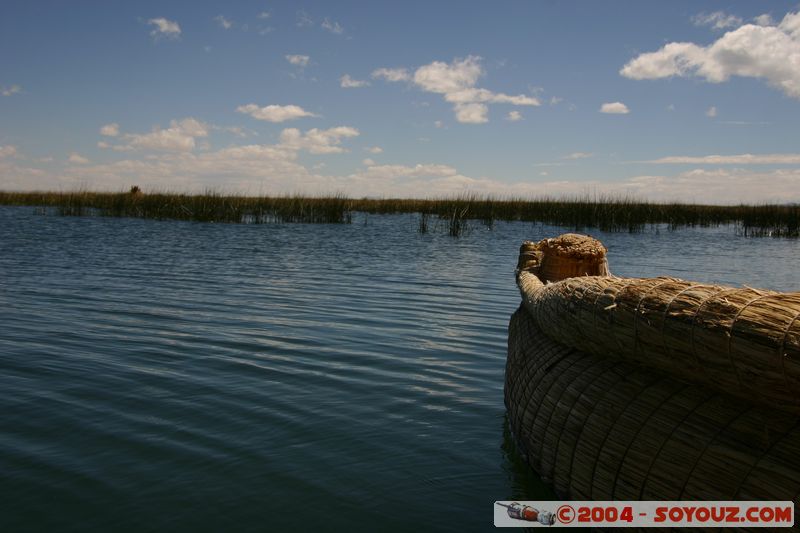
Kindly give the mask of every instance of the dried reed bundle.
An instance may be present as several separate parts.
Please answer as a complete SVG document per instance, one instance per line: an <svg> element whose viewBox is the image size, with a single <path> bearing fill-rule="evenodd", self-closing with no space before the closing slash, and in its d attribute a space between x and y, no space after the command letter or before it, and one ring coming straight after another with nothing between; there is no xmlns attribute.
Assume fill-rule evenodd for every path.
<svg viewBox="0 0 800 533"><path fill-rule="evenodd" d="M545 336L532 315L523 306L511 317L505 387L505 401L512 430L529 463L544 479L552 483L560 498L578 500L792 500L797 505L800 488L800 425L796 414L764 407L659 373L632 362L581 352Z"/></svg>
<svg viewBox="0 0 800 533"><path fill-rule="evenodd" d="M635 279L609 276L604 247L591 238L569 235L535 244L525 243L521 250L517 280L525 307L538 327L553 340L584 352L636 362L674 377L700 383L722 392L777 409L800 414L800 293L786 293L702 284L671 278ZM576 274L583 277L569 277L575 270L595 275ZM580 267L569 267L570 259ZM557 261L549 257L554 249Z"/></svg>

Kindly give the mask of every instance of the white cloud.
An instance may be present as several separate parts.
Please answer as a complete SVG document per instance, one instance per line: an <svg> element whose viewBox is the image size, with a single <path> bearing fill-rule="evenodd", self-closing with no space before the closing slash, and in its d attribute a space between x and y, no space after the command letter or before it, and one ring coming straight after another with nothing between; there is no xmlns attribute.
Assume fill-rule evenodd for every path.
<svg viewBox="0 0 800 533"><path fill-rule="evenodd" d="M721 11L717 11L710 13L701 13L692 17L692 22L698 26L709 26L717 30L739 26L742 24L743 20L739 17L727 14Z"/></svg>
<svg viewBox="0 0 800 533"><path fill-rule="evenodd" d="M0 88L0 94L2 94L2 96L11 96L14 94L20 93L22 89L19 85L12 85L9 87L4 87Z"/></svg>
<svg viewBox="0 0 800 533"><path fill-rule="evenodd" d="M753 21L756 25L763 26L771 26L775 25L775 21L770 14L765 13L758 16L754 17Z"/></svg>
<svg viewBox="0 0 800 533"><path fill-rule="evenodd" d="M306 55L302 55L296 54L298 55L286 55L285 57L288 62L293 65L301 67L306 67L309 63L310 57Z"/></svg>
<svg viewBox="0 0 800 533"><path fill-rule="evenodd" d="M593 156L595 154L588 152L574 152L572 153L567 155L563 157L563 159L570 160L576 160L589 158Z"/></svg>
<svg viewBox="0 0 800 533"><path fill-rule="evenodd" d="M725 165L729 164L742 165L779 164L800 165L800 154L785 153L783 154L762 154L758 155L750 154L726 155L688 156L670 156L654 160L646 161L647 163L662 164L702 164Z"/></svg>
<svg viewBox="0 0 800 533"><path fill-rule="evenodd" d="M443 176L451 176L457 174L457 170L450 166L438 164L418 164L414 166L394 165L385 165L373 167L372 171L375 176L381 175L394 177L401 175L406 177Z"/></svg>
<svg viewBox="0 0 800 533"><path fill-rule="evenodd" d="M314 24L313 20L309 17L308 13L302 10L296 12L296 26L301 27L309 27Z"/></svg>
<svg viewBox="0 0 800 533"><path fill-rule="evenodd" d="M480 56L469 56L462 59L456 58L450 63L435 61L417 68L412 77L406 69L377 69L371 74L375 78L382 78L388 81L406 81L413 80L414 85L424 91L443 95L446 102L454 104L455 117L459 122L476 124L488 122L488 103L508 104L520 106L539 106L540 102L536 97L525 95L509 95L502 93L496 93L486 89L475 87L478 81L484 74Z"/></svg>
<svg viewBox="0 0 800 533"><path fill-rule="evenodd" d="M364 166L371 166L375 165L375 161L369 158L367 158L361 161Z"/></svg>
<svg viewBox="0 0 800 533"><path fill-rule="evenodd" d="M338 22L329 20L330 19L326 18L322 21L321 27L327 30L336 35L340 35L344 33L344 29Z"/></svg>
<svg viewBox="0 0 800 533"><path fill-rule="evenodd" d="M766 172L751 172L740 169L695 169L672 176L637 176L621 182L608 184L607 190L632 193L640 197L658 200L693 202L715 204L724 204L782 202L797 202L797 191L800 187L800 169L782 169ZM765 187L764 183L769 183L769 187Z"/></svg>
<svg viewBox="0 0 800 533"><path fill-rule="evenodd" d="M425 91L444 94L452 93L473 87L483 73L479 56L469 56L464 59L455 59L451 64L436 61L418 68L414 74L414 83Z"/></svg>
<svg viewBox="0 0 800 533"><path fill-rule="evenodd" d="M378 68L372 72L371 77L375 79L383 79L386 81L392 82L409 81L411 77L407 69L403 68Z"/></svg>
<svg viewBox="0 0 800 533"><path fill-rule="evenodd" d="M459 103L454 106L457 121L462 123L479 124L488 122L488 106L480 103Z"/></svg>
<svg viewBox="0 0 800 533"><path fill-rule="evenodd" d="M599 111L602 113L611 114L628 114L629 110L627 106L623 103L619 102L615 102L611 103L603 103Z"/></svg>
<svg viewBox="0 0 800 533"><path fill-rule="evenodd" d="M717 109L715 106L711 106L705 113L706 117L713 118L717 116Z"/></svg>
<svg viewBox="0 0 800 533"><path fill-rule="evenodd" d="M101 127L99 131L101 135L115 137L119 135L119 125L116 123L110 123Z"/></svg>
<svg viewBox="0 0 800 533"><path fill-rule="evenodd" d="M284 106L278 105L269 105L264 107L260 107L255 104L248 104L237 107L236 112L247 114L258 120L262 120L275 123L307 117L316 117L319 115L306 111L302 107L295 105L288 105Z"/></svg>
<svg viewBox="0 0 800 533"><path fill-rule="evenodd" d="M341 145L347 138L358 136L358 130L348 127L338 127L327 130L310 130L304 133L292 129L284 130L278 144L231 146L223 149L196 152L178 151L146 155L103 164L83 164L78 168L68 167L56 174L37 169L22 168L0 159L0 187L11 190L58 189L80 186L98 190L117 190L134 180L139 186L163 189L167 187L188 192L200 192L210 188L256 194L265 190L275 194L303 192L309 194L342 192L347 181L341 177L317 175L298 162L298 154L302 151L318 154L335 154L347 151ZM313 165L312 169L320 169L323 165ZM347 189L355 195L356 189Z"/></svg>
<svg viewBox="0 0 800 533"><path fill-rule="evenodd" d="M74 152L69 155L68 162L72 164L88 164L90 161L86 158Z"/></svg>
<svg viewBox="0 0 800 533"><path fill-rule="evenodd" d="M612 181L594 180L590 181L546 180L548 170L539 170L540 179L513 183L485 177L471 177L448 165L429 163L402 165L378 165L363 161L364 167L349 175L321 174L324 161L307 166L299 162L300 150L331 155L345 151L339 143L358 134L354 128L339 127L328 130L313 130L303 133L293 129L285 129L278 144L230 146L222 149L197 152L169 152L119 160L111 163L66 165L60 172L15 165L14 159L0 159L0 187L6 190L60 190L81 186L96 190L120 190L134 182L145 188L168 189L190 192L201 192L209 188L243 194L324 194L340 192L355 197L432 197L452 195L466 191L503 197L575 196L591 191L603 195L630 195L636 198L670 201L692 201L716 204L723 203L796 202L800 183L800 167L758 172L740 169L696 169L669 175L638 175ZM800 154L787 154L799 161Z"/></svg>
<svg viewBox="0 0 800 533"><path fill-rule="evenodd" d="M313 129L309 130L304 134L295 128L284 129L280 136L280 144L284 147L295 150L303 149L313 154L323 154L342 153L348 151L340 146L341 142L346 138L358 136L360 131L351 127L341 126L325 130Z"/></svg>
<svg viewBox="0 0 800 533"><path fill-rule="evenodd" d="M10 145L6 145L4 146L0 146L0 159L10 157L16 156L17 150L16 146Z"/></svg>
<svg viewBox="0 0 800 533"><path fill-rule="evenodd" d="M154 18L147 21L148 25L154 26L150 33L150 35L157 39L163 37L173 39L178 38L181 34L181 29L178 23L162 17L158 18Z"/></svg>
<svg viewBox="0 0 800 533"><path fill-rule="evenodd" d="M552 105L556 105L562 102L563 100L563 98L555 96L551 97L549 102L551 106Z"/></svg>
<svg viewBox="0 0 800 533"><path fill-rule="evenodd" d="M260 19L265 19L270 18L271 14L269 11L263 11L259 13L258 12L257 18Z"/></svg>
<svg viewBox="0 0 800 533"><path fill-rule="evenodd" d="M519 111L510 111L506 116L506 120L514 122L515 121L520 121L524 119Z"/></svg>
<svg viewBox="0 0 800 533"><path fill-rule="evenodd" d="M439 120L437 120L434 122L434 126L437 128L443 128L444 126L444 125L443 121Z"/></svg>
<svg viewBox="0 0 800 533"><path fill-rule="evenodd" d="M214 17L214 21L216 21L223 29L228 30L232 28L233 27L233 23L231 20L227 19L222 15L217 15L219 16Z"/></svg>
<svg viewBox="0 0 800 533"><path fill-rule="evenodd" d="M364 150L370 153L375 154L379 154L383 153L383 149L381 147L375 146L371 146L373 147L365 147Z"/></svg>
<svg viewBox="0 0 800 533"><path fill-rule="evenodd" d="M445 100L449 102L457 104L462 103L503 103L521 106L537 106L541 104L537 98L523 95L512 96L499 93L494 93L485 89L471 88L467 88L447 93L445 93Z"/></svg>
<svg viewBox="0 0 800 533"><path fill-rule="evenodd" d="M152 150L168 152L191 152L196 146L196 139L208 136L208 125L194 118L187 118L180 120L172 120L168 128L154 127L151 132L142 134L129 133L120 135L119 126L113 123L102 127L100 133L110 137L119 137L126 142L113 145L104 141L98 142L97 147L104 149L110 149L120 152L135 150Z"/></svg>
<svg viewBox="0 0 800 533"><path fill-rule="evenodd" d="M234 126L212 126L213 129L224 132L229 133L237 137L244 138L248 137L248 133L242 127ZM250 131L251 135L254 132Z"/></svg>
<svg viewBox="0 0 800 533"><path fill-rule="evenodd" d="M367 80L357 80L352 78L347 73L340 78L340 86L343 88L359 88L371 85Z"/></svg>
<svg viewBox="0 0 800 533"><path fill-rule="evenodd" d="M641 54L627 63L620 71L620 75L633 79L656 79L677 76L685 77L696 76L713 83L725 82L732 76L737 76L764 79L770 85L782 91L790 97L800 99L800 12L787 14L778 25L760 25L746 24L726 33L711 45L705 46L684 42L669 43L657 51Z"/></svg>

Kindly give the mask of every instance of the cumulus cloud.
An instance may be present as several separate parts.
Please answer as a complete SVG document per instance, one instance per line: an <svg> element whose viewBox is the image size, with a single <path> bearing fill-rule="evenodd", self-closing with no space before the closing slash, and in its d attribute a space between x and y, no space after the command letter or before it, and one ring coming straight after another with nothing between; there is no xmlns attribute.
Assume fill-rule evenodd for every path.
<svg viewBox="0 0 800 533"><path fill-rule="evenodd" d="M414 85L424 91L443 95L445 101L454 104L455 117L459 122L477 124L488 122L488 104L507 104L519 106L539 106L540 102L536 97L525 95L509 95L502 93L496 93L486 89L476 87L478 81L485 73L479 56L469 56L462 59L456 58L450 63L435 61L417 68L412 77L406 69L376 69L371 76L393 82L404 81L412 81Z"/></svg>
<svg viewBox="0 0 800 533"><path fill-rule="evenodd" d="M258 120L266 121L276 123L307 117L316 117L319 115L306 111L302 107L295 105L269 105L264 107L260 107L255 104L248 104L237 107L236 112L247 114Z"/></svg>
<svg viewBox="0 0 800 533"><path fill-rule="evenodd" d="M654 160L646 161L647 163L660 164L701 164L724 165L734 164L735 165L757 165L761 164L766 165L775 164L800 165L800 154L785 153L783 154L758 154L717 155L695 156L669 156Z"/></svg>
<svg viewBox="0 0 800 533"><path fill-rule="evenodd" d="M375 154L379 154L383 153L383 149L381 147L377 146L374 146L370 147L365 147L364 150L370 153Z"/></svg>
<svg viewBox="0 0 800 533"><path fill-rule="evenodd" d="M770 26L775 25L775 22L771 15L766 13L758 16L754 17L753 21L756 25L763 26Z"/></svg>
<svg viewBox="0 0 800 533"><path fill-rule="evenodd" d="M518 111L510 111L506 116L506 120L511 121L513 122L522 120L523 118L520 112Z"/></svg>
<svg viewBox="0 0 800 533"><path fill-rule="evenodd" d="M711 106L705 113L706 117L713 118L717 116L717 109L715 106Z"/></svg>
<svg viewBox="0 0 800 533"><path fill-rule="evenodd" d="M444 94L454 93L474 86L483 73L479 56L469 56L463 59L456 59L451 63L436 61L418 68L414 74L414 83L425 91Z"/></svg>
<svg viewBox="0 0 800 533"><path fill-rule="evenodd" d="M162 17L158 18L154 18L147 21L147 24L153 26L150 35L156 39L164 37L162 38L177 39L181 34L181 29L178 23Z"/></svg>
<svg viewBox="0 0 800 533"><path fill-rule="evenodd" d="M87 164L90 162L88 158L84 157L77 153L71 153L68 158L68 162L72 164Z"/></svg>
<svg viewBox="0 0 800 533"><path fill-rule="evenodd" d="M367 80L359 80L351 78L347 73L340 78L340 86L343 88L359 88L371 85Z"/></svg>
<svg viewBox="0 0 800 533"><path fill-rule="evenodd" d="M14 156L17 154L17 150L16 146L10 145L6 145L4 146L0 146L0 159Z"/></svg>
<svg viewBox="0 0 800 533"><path fill-rule="evenodd" d="M344 126L340 126L325 130L313 129L309 130L304 134L295 128L284 129L280 136L280 144L284 147L294 150L298 150L302 149L314 154L325 154L342 153L348 150L340 146L342 141L347 138L354 137L359 135L359 131L355 128Z"/></svg>
<svg viewBox="0 0 800 533"><path fill-rule="evenodd" d="M459 103L454 106L456 120L462 123L479 124L488 122L488 106L480 103Z"/></svg>
<svg viewBox="0 0 800 533"><path fill-rule="evenodd" d="M691 19L694 24L698 26L708 26L718 30L739 26L742 24L743 20L739 17L727 14L721 11L718 11L710 13L701 13L694 16Z"/></svg>
<svg viewBox="0 0 800 533"><path fill-rule="evenodd" d="M115 123L110 123L105 125L100 128L100 134L105 136L114 137L119 136L119 124Z"/></svg>
<svg viewBox="0 0 800 533"><path fill-rule="evenodd" d="M307 66L310 61L310 57L306 55L301 55L297 54L295 55L286 55L285 57L287 61L291 64L302 68Z"/></svg>
<svg viewBox="0 0 800 533"><path fill-rule="evenodd" d="M228 30L232 28L233 27L233 23L231 20L227 19L222 15L217 15L219 16L214 17L214 21L216 21L223 29Z"/></svg>
<svg viewBox="0 0 800 533"><path fill-rule="evenodd" d="M611 114L628 114L629 110L627 106L623 103L619 102L615 102L611 103L603 103L599 111L602 113Z"/></svg>
<svg viewBox="0 0 800 533"><path fill-rule="evenodd" d="M344 29L338 22L329 20L330 19L326 18L322 21L321 27L336 35L340 35L344 33Z"/></svg>
<svg viewBox="0 0 800 533"><path fill-rule="evenodd" d="M209 125L194 118L186 118L181 120L172 120L168 128L154 127L151 132L141 134L133 133L120 134L119 127L116 123L106 125L101 128L100 133L107 136L120 138L123 142L113 145L104 141L98 142L97 147L105 149L111 149L119 152L135 150L152 150L168 152L188 152L194 150L196 146L196 139L208 136Z"/></svg>
<svg viewBox="0 0 800 533"><path fill-rule="evenodd" d="M315 154L338 154L347 151L343 145L346 140L359 134L355 128L341 126L325 130L314 129L304 132L293 129L283 130L279 143L229 146L218 150L198 151L175 151L150 154L137 158L131 157L110 163L97 164L83 163L79 168L67 167L58 173L48 173L41 170L18 167L0 158L0 184L5 188L20 190L63 188L73 186L86 186L99 190L117 190L133 180L142 186L162 189L166 186L180 190L199 192L210 187L256 193L267 187L272 194L288 193L301 191L310 194L343 191L341 178L316 175L298 161L298 155L302 150ZM320 169L325 165L313 165L313 169Z"/></svg>
<svg viewBox="0 0 800 533"><path fill-rule="evenodd" d="M752 172L741 169L693 169L676 175L636 176L620 182L609 184L608 190L630 193L641 197L659 200L693 202L715 204L727 204L773 202L797 202L797 191L800 187L800 169L782 169L766 172ZM769 183L769 187L765 187L764 183Z"/></svg>
<svg viewBox="0 0 800 533"><path fill-rule="evenodd" d="M497 196L540 197L576 196L591 190L599 194L625 195L654 200L718 203L788 202L797 201L797 192L800 188L800 168L787 168L768 171L751 171L740 168L693 169L675 174L637 175L616 180L571 181L548 176L548 170L539 170L539 180L508 182L487 177L468 176L451 166L432 162L401 165L378 165L366 159L358 171L350 174L321 174L324 162L306 166L299 161L299 152L304 151L334 155L346 150L338 144L357 135L357 130L344 126L327 130L310 130L304 133L292 129L284 130L279 143L230 146L222 149L196 152L166 152L99 164L86 163L69 165L57 172L16 165L13 158L0 158L0 185L7 190L51 190L82 186L97 190L119 190L134 182L145 188L171 189L198 193L211 188L246 194L284 194L289 193L322 194L340 192L356 197L432 197L457 194L466 191ZM800 154L789 154L796 161L800 161Z"/></svg>
<svg viewBox="0 0 800 533"><path fill-rule="evenodd" d="M726 33L707 47L687 42L671 42L656 51L642 54L628 62L620 71L621 75L631 79L657 79L675 76L686 77L696 76L712 83L724 82L735 76L763 79L770 85L780 90L790 97L800 99L800 12L787 14L778 25L764 25L746 24ZM762 24L767 19L761 18Z"/></svg>
<svg viewBox="0 0 800 533"><path fill-rule="evenodd" d="M0 94L2 94L2 96L11 96L15 94L20 93L22 89L19 85L12 85L9 87L0 87Z"/></svg>
<svg viewBox="0 0 800 533"><path fill-rule="evenodd" d="M570 160L577 160L589 158L593 156L595 154L588 152L574 152L572 153L567 155L563 157L563 159Z"/></svg>
<svg viewBox="0 0 800 533"><path fill-rule="evenodd" d="M375 79L382 79L391 82L396 82L407 81L411 79L410 75L407 69L403 68L378 68L372 72L371 77Z"/></svg>

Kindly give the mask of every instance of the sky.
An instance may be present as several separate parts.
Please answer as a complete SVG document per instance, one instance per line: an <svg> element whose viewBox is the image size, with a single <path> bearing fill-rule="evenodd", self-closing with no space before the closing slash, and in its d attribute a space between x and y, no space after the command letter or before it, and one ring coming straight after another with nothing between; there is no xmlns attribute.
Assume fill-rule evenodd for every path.
<svg viewBox="0 0 800 533"><path fill-rule="evenodd" d="M800 4L793 2L614 1L383 2L29 1L5 0L0 4L0 190L127 190L135 184L146 190L264 195L344 193L352 197L439 197L470 193L499 197L626 196L644 200L715 203L800 202Z"/></svg>

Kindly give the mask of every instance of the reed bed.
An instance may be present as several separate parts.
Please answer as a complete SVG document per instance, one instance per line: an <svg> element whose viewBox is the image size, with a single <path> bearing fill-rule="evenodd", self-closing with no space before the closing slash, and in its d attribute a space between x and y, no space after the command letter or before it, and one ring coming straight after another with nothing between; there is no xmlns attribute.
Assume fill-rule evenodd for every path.
<svg viewBox="0 0 800 533"><path fill-rule="evenodd" d="M350 223L353 213L378 214L416 213L420 216L418 230L423 234L437 227L456 238L472 228L470 222L477 222L491 229L496 221L524 221L560 226L577 230L595 228L606 231L638 232L665 225L670 229L699 226L703 227L735 224L738 232L747 236L800 237L800 205L744 205L726 206L648 202L625 197L586 196L567 198L496 198L467 193L453 197L422 199L354 199L341 195L322 197L300 196L248 196L224 194L212 191L194 195L166 192L143 192L135 187L127 192L0 192L0 204L41 206L46 211L71 216L92 215L238 223L304 222L309 223Z"/></svg>
<svg viewBox="0 0 800 533"><path fill-rule="evenodd" d="M13 205L33 205L55 210L58 214L68 216L84 216L88 215L187 220L203 222L250 223L347 223L352 221L352 201L342 195L327 197L284 196L280 197L249 197L208 192L196 195L163 193L143 193L137 189L126 193L104 193L84 191L72 192L16 193L0 192L0 204Z"/></svg>

